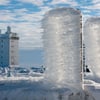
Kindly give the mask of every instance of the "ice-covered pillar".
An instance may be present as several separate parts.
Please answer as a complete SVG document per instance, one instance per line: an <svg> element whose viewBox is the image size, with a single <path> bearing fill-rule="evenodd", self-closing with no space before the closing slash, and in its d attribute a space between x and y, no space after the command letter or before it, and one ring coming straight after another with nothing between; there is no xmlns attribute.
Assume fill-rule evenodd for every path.
<svg viewBox="0 0 100 100"><path fill-rule="evenodd" d="M85 43L86 51L85 49L86 53L86 62L89 67L92 71L94 75L94 79L97 79L100 83L100 16L99 18L95 17L96 18L91 18L87 19L87 20L84 25L84 34L85 40L84 38Z"/></svg>
<svg viewBox="0 0 100 100"><path fill-rule="evenodd" d="M46 72L45 73L45 80L46 82L51 84L55 87L60 88L70 88L80 90L82 86L81 84L82 80L82 74L81 76L82 68L82 59L81 55L82 41L81 24L81 15L80 11L72 8L56 8L58 9L54 9L46 13L42 22L44 31L43 34L44 43L45 59Z"/></svg>

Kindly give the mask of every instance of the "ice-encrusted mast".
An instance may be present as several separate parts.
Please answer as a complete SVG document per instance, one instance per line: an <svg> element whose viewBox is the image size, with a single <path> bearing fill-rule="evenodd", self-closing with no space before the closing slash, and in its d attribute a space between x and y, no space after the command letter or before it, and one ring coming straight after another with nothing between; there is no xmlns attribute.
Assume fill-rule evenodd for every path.
<svg viewBox="0 0 100 100"><path fill-rule="evenodd" d="M45 67L46 65L45 80L46 82L51 84L55 87L60 88L68 88L80 90L82 88L81 81L82 83L82 78L81 74L82 70L81 47L82 41L81 24L81 12L78 10L71 8L56 8L46 13L42 22L43 30L44 28L43 37L44 41L45 59Z"/></svg>
<svg viewBox="0 0 100 100"><path fill-rule="evenodd" d="M84 30L85 44L86 48L86 62L87 64L91 69L95 77L94 79L97 79L100 83L100 17L95 17L87 19L86 23L85 21Z"/></svg>

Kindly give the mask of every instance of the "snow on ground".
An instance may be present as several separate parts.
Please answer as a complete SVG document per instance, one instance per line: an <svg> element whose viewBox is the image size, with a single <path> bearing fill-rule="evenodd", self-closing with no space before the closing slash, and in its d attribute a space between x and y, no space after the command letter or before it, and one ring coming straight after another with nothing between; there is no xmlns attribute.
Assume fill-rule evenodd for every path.
<svg viewBox="0 0 100 100"><path fill-rule="evenodd" d="M3 80L3 77L1 78L2 80L0 80L0 100L59 100L59 98L69 98L67 97L71 92L67 89L52 89L45 84L44 84L42 80L43 79L42 75L41 77L28 77L30 78L20 77L21 78L17 77L12 77L4 78Z"/></svg>
<svg viewBox="0 0 100 100"><path fill-rule="evenodd" d="M93 75L93 73L87 73L85 77L84 84L84 86L85 90L89 91L90 95L91 93L92 95L95 99L96 100L100 100L100 83L98 83L94 81L92 80L94 80ZM95 78L95 80L96 80L96 79Z"/></svg>
<svg viewBox="0 0 100 100"><path fill-rule="evenodd" d="M87 81L84 85L86 91L87 90L95 99L96 100L100 100L100 83L97 83L93 81L89 80L84 80ZM87 83L87 84L86 85L86 83Z"/></svg>
<svg viewBox="0 0 100 100"><path fill-rule="evenodd" d="M44 83L43 80L43 74L40 75L40 76L33 74L36 76L32 77L34 76L30 76L24 75L19 77L19 76L14 77L16 76L9 77L3 76L1 77L0 75L0 100L81 100L79 99L81 94L79 94L73 95L71 99L68 99L70 94L71 95L72 91L67 88L64 88L60 89L62 88L57 89L49 87L49 85ZM100 83L95 82L93 81L88 78L92 76L90 75L85 76L87 77L84 81L84 85L85 89L89 94L93 96L93 98L87 99L85 100L100 100ZM76 95L78 95L77 97L76 99ZM88 94L87 95L88 97Z"/></svg>

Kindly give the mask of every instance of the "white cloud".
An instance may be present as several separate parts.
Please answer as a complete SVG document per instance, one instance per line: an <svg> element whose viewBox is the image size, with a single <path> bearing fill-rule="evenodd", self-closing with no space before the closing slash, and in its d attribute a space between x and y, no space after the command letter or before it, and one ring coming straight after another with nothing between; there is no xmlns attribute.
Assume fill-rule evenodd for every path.
<svg viewBox="0 0 100 100"><path fill-rule="evenodd" d="M41 7L41 12L39 12L43 15L48 11L52 9L52 7L46 6L41 6L40 9Z"/></svg>
<svg viewBox="0 0 100 100"><path fill-rule="evenodd" d="M84 10L82 10L83 14L83 23L89 18L95 16L100 16L100 0L91 0L91 5L83 6L80 7Z"/></svg>
<svg viewBox="0 0 100 100"><path fill-rule="evenodd" d="M92 0L91 3L91 5L85 6L82 7L85 8L88 10L100 10L100 0Z"/></svg>
<svg viewBox="0 0 100 100"><path fill-rule="evenodd" d="M100 0L92 0L92 3L100 3Z"/></svg>
<svg viewBox="0 0 100 100"><path fill-rule="evenodd" d="M18 13L16 14L21 13L19 14L23 13L22 14L27 12L29 11L25 8L20 8L22 9L14 9L14 12Z"/></svg>
<svg viewBox="0 0 100 100"><path fill-rule="evenodd" d="M91 13L91 10L84 9L82 12L86 14L89 13Z"/></svg>
<svg viewBox="0 0 100 100"><path fill-rule="evenodd" d="M30 22L37 22L41 20L42 19L42 15L39 13L35 13L27 14L28 13L24 14L24 17L23 15L19 17L19 20L24 20Z"/></svg>
<svg viewBox="0 0 100 100"><path fill-rule="evenodd" d="M50 3L53 5L58 4L69 4L71 6L77 6L79 4L74 0L54 0Z"/></svg>
<svg viewBox="0 0 100 100"><path fill-rule="evenodd" d="M100 3L98 3L94 5L93 4L92 8L100 10Z"/></svg>
<svg viewBox="0 0 100 100"><path fill-rule="evenodd" d="M30 3L38 6L43 5L43 4L45 0L18 0L19 2L26 3Z"/></svg>
<svg viewBox="0 0 100 100"><path fill-rule="evenodd" d="M76 1L74 0L53 0L46 5L44 5L44 1L47 1L45 0L15 0L21 2L23 2L19 4L26 3L30 3L38 6L41 10L40 12L29 11L27 8L18 9L6 10L2 10L1 8L0 13L0 22L1 20L0 24L1 30L2 28L4 33L5 29L8 25L12 27L12 31L18 33L18 34L20 37L20 48L28 49L32 49L42 47L42 32L43 30L41 28L41 20L43 17L44 13L52 9L52 5L54 7L60 7L56 4L67 4L71 7L78 7L83 8L83 19L84 21L89 17L91 16L91 12L94 11L95 11L98 16L100 15L100 1L98 0L92 0L92 5L87 6L83 6ZM0 0L0 5L5 5L9 4L11 0Z"/></svg>
<svg viewBox="0 0 100 100"><path fill-rule="evenodd" d="M100 13L100 4L93 4L95 5L81 7L82 8L83 8L91 12L92 14L93 10L95 12L99 11ZM83 9L83 11L84 11L84 10Z"/></svg>
<svg viewBox="0 0 100 100"><path fill-rule="evenodd" d="M24 47L29 48L34 48L32 49L39 47L43 46L42 45L41 41L42 41L41 37L42 33L41 35L42 31L43 30L39 27L41 26L36 23L36 25L32 23L28 22L30 23L26 22L21 22L23 23L19 23L13 24L14 29L12 30L14 31L18 33L19 33L20 39L20 48L26 48Z"/></svg>
<svg viewBox="0 0 100 100"><path fill-rule="evenodd" d="M3 29L3 34L5 31L7 30L5 30L8 25L12 27L12 31L18 33L18 34L20 37L20 46L21 50L22 48L26 49L24 48L29 49L29 48L31 49L42 47L42 41L41 43L42 39L41 40L42 31L40 21L42 19L42 15L44 15L40 12L35 12L37 13L32 12L28 13L30 12L26 9L17 9L12 11L8 10L1 10L0 13L0 19L1 23L0 24L1 29Z"/></svg>
<svg viewBox="0 0 100 100"><path fill-rule="evenodd" d="M19 43L21 44L19 45L22 50L23 48L26 49L34 49L38 47L38 48L41 47L42 47L42 38L41 40L42 34L42 29L38 27L40 26L36 27L38 26L35 27L35 25L33 25L30 23L24 22L20 22L22 23L5 23L1 24L0 22L0 26L2 30L3 28L3 34L6 30L6 28L8 25L12 27L12 32L14 32L18 33L18 34L20 38Z"/></svg>
<svg viewBox="0 0 100 100"><path fill-rule="evenodd" d="M23 9L16 9L12 11L8 10L1 10L0 13L0 20L3 21L22 21L33 22L37 22L41 20L43 16L43 12L42 11L40 12L30 12L26 9L25 8Z"/></svg>
<svg viewBox="0 0 100 100"><path fill-rule="evenodd" d="M1 21L5 21L14 20L15 19L14 16L16 16L12 13L11 12L10 10L0 10L0 19Z"/></svg>
<svg viewBox="0 0 100 100"><path fill-rule="evenodd" d="M10 3L10 0L0 0L0 5L6 5Z"/></svg>

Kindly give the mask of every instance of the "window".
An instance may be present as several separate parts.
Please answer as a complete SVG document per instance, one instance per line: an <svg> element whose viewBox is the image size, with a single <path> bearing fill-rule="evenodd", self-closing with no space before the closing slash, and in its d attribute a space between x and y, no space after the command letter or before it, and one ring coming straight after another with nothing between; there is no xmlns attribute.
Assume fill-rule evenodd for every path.
<svg viewBox="0 0 100 100"><path fill-rule="evenodd" d="M14 65L14 62L11 62L12 65Z"/></svg>
<svg viewBox="0 0 100 100"><path fill-rule="evenodd" d="M3 42L3 40L0 41Z"/></svg>
<svg viewBox="0 0 100 100"><path fill-rule="evenodd" d="M1 51L1 55L3 52L4 51Z"/></svg>
<svg viewBox="0 0 100 100"><path fill-rule="evenodd" d="M3 62L0 63L3 64Z"/></svg>
<svg viewBox="0 0 100 100"><path fill-rule="evenodd" d="M11 47L14 47L14 45L11 45Z"/></svg>
<svg viewBox="0 0 100 100"><path fill-rule="evenodd" d="M3 48L3 45L1 45L1 48Z"/></svg>
<svg viewBox="0 0 100 100"><path fill-rule="evenodd" d="M11 49L11 53L14 53L13 49L12 51Z"/></svg>
<svg viewBox="0 0 100 100"><path fill-rule="evenodd" d="M3 56L0 57L3 58Z"/></svg>

